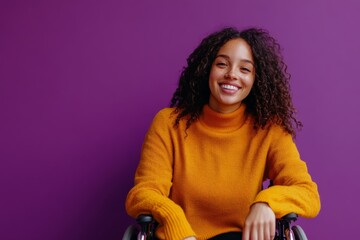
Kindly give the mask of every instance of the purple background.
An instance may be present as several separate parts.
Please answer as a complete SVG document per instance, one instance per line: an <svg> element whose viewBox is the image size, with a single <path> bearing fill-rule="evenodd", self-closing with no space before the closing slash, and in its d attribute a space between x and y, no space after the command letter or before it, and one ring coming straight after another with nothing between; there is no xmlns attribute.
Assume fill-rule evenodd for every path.
<svg viewBox="0 0 360 240"><path fill-rule="evenodd" d="M310 173L318 184L322 200L322 210L317 218L299 220L310 239L352 239L358 228L359 202L359 186L356 178L359 167L359 129L360 113L358 93L360 89L359 68L360 44L359 21L360 5L353 1L239 1L118 1L73 0L69 1L36 1L2 0L0 4L0 234L1 240L20 239L36 240L41 239L120 239L127 224L133 222L124 211L124 200L132 184L143 137L155 113L167 105L177 84L178 77L188 55L206 34L228 25L239 27L258 26L268 29L283 47L285 59L292 75L293 98L305 127L296 140L303 159L307 161Z"/></svg>

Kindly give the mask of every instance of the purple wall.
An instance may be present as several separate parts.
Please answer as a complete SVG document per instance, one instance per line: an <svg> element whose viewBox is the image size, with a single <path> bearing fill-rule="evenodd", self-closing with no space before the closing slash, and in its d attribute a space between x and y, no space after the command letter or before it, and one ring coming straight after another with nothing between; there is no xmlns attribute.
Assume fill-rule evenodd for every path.
<svg viewBox="0 0 360 240"><path fill-rule="evenodd" d="M0 234L0 240L20 239L75 239L121 239L125 226L132 221L124 212L124 200L131 185L143 138L153 116L161 108L167 106L187 56L205 35L223 26L231 25L239 27L258 26L269 29L282 45L292 78L294 99L305 127L296 140L302 155L307 162L314 180L318 182L322 201L322 211L316 219L301 219L300 223L305 229L310 239L354 239L358 225L359 205L359 186L356 178L359 167L360 110L358 93L360 89L359 68L360 44L359 21L360 6L354 1L299 1L293 4L286 1L257 1L253 3L241 1L180 1L173 3L162 1L91 1L80 0L64 1L30 1L9 0L0 2Z"/></svg>

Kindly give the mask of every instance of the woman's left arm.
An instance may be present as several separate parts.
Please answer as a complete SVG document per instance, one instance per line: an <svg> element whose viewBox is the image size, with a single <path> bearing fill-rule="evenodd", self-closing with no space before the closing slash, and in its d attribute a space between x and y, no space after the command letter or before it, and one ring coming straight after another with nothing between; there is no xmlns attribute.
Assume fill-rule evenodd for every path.
<svg viewBox="0 0 360 240"><path fill-rule="evenodd" d="M285 215L292 212L304 217L314 217L320 212L320 200L317 185L312 179L309 173L305 162L301 160L299 153L291 135L287 133L281 128L276 126L271 129L272 140L269 148L266 171L267 176L273 181L273 186L260 192L256 197L253 203L266 202L274 212L277 218L280 218Z"/></svg>

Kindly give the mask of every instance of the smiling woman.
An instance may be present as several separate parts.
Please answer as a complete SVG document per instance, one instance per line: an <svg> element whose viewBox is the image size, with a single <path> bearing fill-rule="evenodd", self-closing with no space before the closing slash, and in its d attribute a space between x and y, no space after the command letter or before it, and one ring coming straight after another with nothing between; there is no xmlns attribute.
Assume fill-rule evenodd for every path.
<svg viewBox="0 0 360 240"><path fill-rule="evenodd" d="M320 201L316 183L312 179L308 172L306 164L301 159L293 139L295 129L302 125L294 116L295 110L290 96L289 79L277 42L266 31L259 29L250 29L239 31L233 28L227 28L212 34L205 38L189 57L180 78L179 85L173 96L171 108L162 109L155 117L145 138L140 161L135 176L135 185L127 195L126 208L129 214L134 217L144 213L152 214L159 224L155 234L158 239L228 239L229 234L237 239L273 239L275 234L275 218L279 218L291 212L307 217L315 217L320 209ZM268 178L273 181L274 187L262 190L262 182Z"/></svg>
<svg viewBox="0 0 360 240"><path fill-rule="evenodd" d="M252 54L250 46L242 39L238 38L229 41L221 47L212 65L210 73L209 81L210 93L209 106L217 112L226 113L232 112L239 108L243 99L247 97L253 85L255 77L255 72Z"/></svg>

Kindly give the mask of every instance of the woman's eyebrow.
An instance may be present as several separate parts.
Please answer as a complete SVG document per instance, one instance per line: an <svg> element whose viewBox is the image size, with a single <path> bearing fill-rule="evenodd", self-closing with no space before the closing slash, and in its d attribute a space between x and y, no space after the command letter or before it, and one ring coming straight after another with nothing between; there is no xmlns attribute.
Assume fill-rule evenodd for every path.
<svg viewBox="0 0 360 240"><path fill-rule="evenodd" d="M220 54L216 56L216 58L221 57L228 59L230 59L230 57L226 55L222 54Z"/></svg>
<svg viewBox="0 0 360 240"><path fill-rule="evenodd" d="M220 57L224 58L228 60L230 60L230 57L228 55L222 54L220 54L216 56L216 58ZM240 59L240 61L249 63L253 65L254 67L254 65L253 61L252 61L248 59Z"/></svg>

